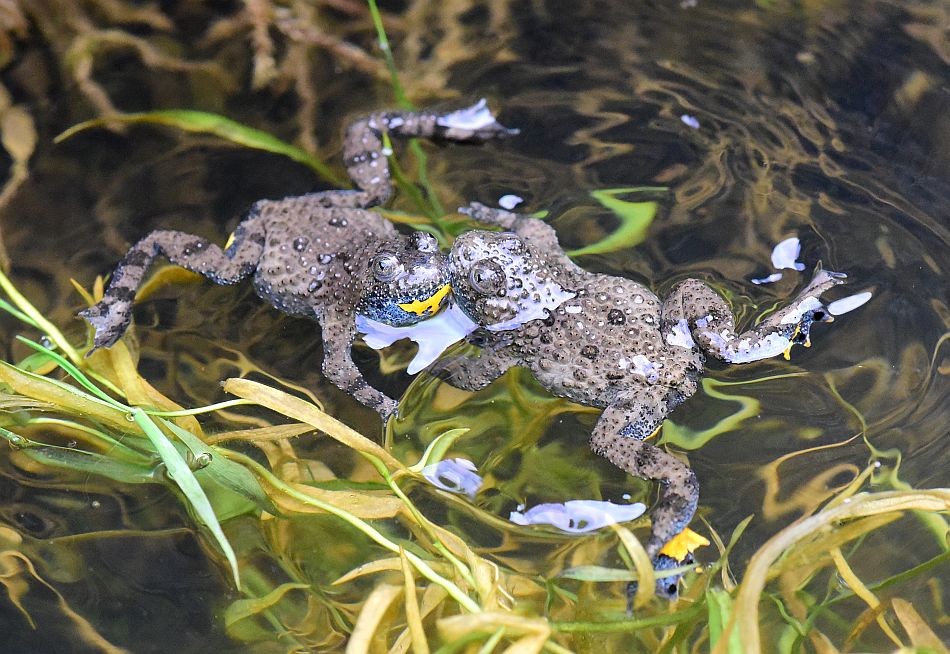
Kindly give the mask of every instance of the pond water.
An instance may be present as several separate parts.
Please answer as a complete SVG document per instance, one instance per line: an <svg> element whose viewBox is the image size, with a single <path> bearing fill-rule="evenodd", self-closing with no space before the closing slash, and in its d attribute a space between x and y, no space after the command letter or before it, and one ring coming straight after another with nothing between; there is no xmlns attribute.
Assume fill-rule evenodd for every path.
<svg viewBox="0 0 950 654"><path fill-rule="evenodd" d="M436 200L448 208L518 195L524 212L545 211L566 249L582 248L617 229L619 219L595 192L635 187L663 187L648 195L614 192L621 201L654 200L659 208L641 243L576 258L585 269L640 280L662 296L686 276L706 279L730 300L742 325L794 295L818 264L848 274L849 285L833 289L831 300L869 290L868 303L813 331L813 347L745 367L709 363L705 387L672 414L660 440L689 461L703 486L696 530L728 537L745 517L755 515L729 559L737 577L762 543L879 463L863 490L948 487L950 406L947 291L950 140L950 7L944 2L514 2L458 0L384 5L397 67L408 96L415 104L485 96L518 137L477 147L423 145ZM1 83L35 120L38 139L28 178L2 210L0 226L16 286L76 343L85 337L71 278L86 286L112 269L130 243L154 228L182 229L222 243L250 203L329 187L306 168L282 157L154 127L86 131L56 145L52 137L111 103L125 112L179 107L218 112L291 141L307 128L319 156L340 171L340 129L356 115L394 104L368 16L359 7L313 8L275 1L271 34L278 68L267 85L250 88L252 37L240 3L167 3L131 17L104 11L109 3L47 0L22 6L33 30L14 35ZM191 281L165 285L140 303L135 313L143 376L174 401L191 407L229 399L218 382L239 375L281 382L311 394L333 415L413 464L432 439L450 429L467 428L450 453L472 462L485 483L472 498L414 485L410 494L430 519L453 530L496 564L538 580L581 563L623 568L617 549L599 538L514 527L507 516L542 503L595 500L652 502L656 487L621 473L586 448L598 412L551 397L524 371L512 371L481 393L467 394L426 375L404 374L414 349L403 342L379 354L361 345L354 354L371 384L402 400L402 416L382 435L378 418L324 380L315 323L285 317L258 301L248 284L224 287ZM121 484L87 473L54 471L4 455L0 466L0 544L15 541L50 587L32 581L22 603L37 627L0 591L0 632L7 652L287 651L292 643L249 628L229 635L222 615L237 596L170 486ZM303 578L317 590L294 618L319 624L302 642L317 651L338 649L353 617L345 608L373 585L329 586L366 554L358 534L325 516L280 526L244 516L225 525L261 588ZM946 527L908 515L866 537L850 565L867 584L894 576L947 550ZM948 560L887 590L909 601L944 641L950 640L950 565ZM294 444L316 472L367 484L373 472L352 450L310 435ZM600 601L623 613L623 583L573 587L587 606L565 620L593 614ZM833 616L818 619L823 632L842 648L866 605L854 598ZM164 54L152 60L121 44L95 51L89 29L119 28ZM273 414L239 410L201 419L208 432L265 425ZM13 335L31 331L4 314L0 342L8 362L30 353ZM803 270L775 269L772 249L792 236L800 240ZM894 645L880 629L867 628L849 645L860 651L889 651ZM67 62L68 45L92 53L89 79ZM766 638L778 638L783 619L774 607L761 619ZM607 644L650 651L648 643L620 636ZM417 214L412 198L400 192L390 206ZM89 623L67 618L62 601ZM366 48L367 62L344 45Z"/></svg>

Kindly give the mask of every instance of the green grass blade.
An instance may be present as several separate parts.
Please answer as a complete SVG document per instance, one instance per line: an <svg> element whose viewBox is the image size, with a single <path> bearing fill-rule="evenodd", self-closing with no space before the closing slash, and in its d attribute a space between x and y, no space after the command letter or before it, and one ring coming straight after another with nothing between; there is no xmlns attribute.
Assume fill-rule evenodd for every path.
<svg viewBox="0 0 950 654"><path fill-rule="evenodd" d="M19 311L11 311L4 306L4 308L25 322L42 330L49 339L75 363L79 363L82 359L61 332L38 311L16 288L1 270L0 273L0 287L8 296Z"/></svg>
<svg viewBox="0 0 950 654"><path fill-rule="evenodd" d="M68 447L56 446L34 441L4 428L0 427L0 438L6 441L15 449L22 450L32 459L46 465L105 477L121 483L139 484L144 483L154 483L154 462L141 457L138 463L128 461L109 455L103 455Z"/></svg>
<svg viewBox="0 0 950 654"><path fill-rule="evenodd" d="M648 192L653 193L667 191L667 187L632 187L630 188L602 189L591 192L591 196L603 206L613 212L620 221L620 225L617 230L599 241L566 253L570 256L576 256L607 253L635 246L644 241L650 226L656 215L658 206L655 201L634 202L618 199L616 195Z"/></svg>
<svg viewBox="0 0 950 654"><path fill-rule="evenodd" d="M220 525L211 503L188 464L172 443L147 414L137 406L131 409L133 419L146 435L158 453L165 465L170 476L181 490L199 519L206 526L225 555L230 565L236 587L240 589L240 580L236 556Z"/></svg>
<svg viewBox="0 0 950 654"><path fill-rule="evenodd" d="M417 464L409 467L409 469L415 472L419 472L427 466L442 461L448 451L460 437L461 437L470 430L467 428L455 428L447 431L441 434L432 441L427 447L424 453Z"/></svg>
<svg viewBox="0 0 950 654"><path fill-rule="evenodd" d="M319 508L342 519L384 548L396 554L400 553L400 547L377 530L367 522L338 507L302 493L287 484L256 461L238 452L228 452L227 455L234 460L242 462L274 488L299 501ZM481 607L454 583L436 572L418 555L406 550L405 555L416 570L428 580L440 586L464 608L470 612L477 613L482 611Z"/></svg>
<svg viewBox="0 0 950 654"><path fill-rule="evenodd" d="M214 479L217 483L249 500L259 509L275 515L278 511L262 488L256 476L243 466L218 453L195 435L171 421L162 419L162 423L178 437L197 459L203 458L208 463L198 471L196 475L206 475Z"/></svg>
<svg viewBox="0 0 950 654"><path fill-rule="evenodd" d="M96 440L103 447L110 458L123 460L131 464L150 465L154 463L153 453L145 454L138 450L130 447L103 431L71 420L47 417L38 417L27 420L26 425L50 425L71 430L75 430L87 434Z"/></svg>
<svg viewBox="0 0 950 654"><path fill-rule="evenodd" d="M629 569L611 568L595 565L581 565L566 569L557 575L559 578L593 582L637 581L637 575Z"/></svg>
<svg viewBox="0 0 950 654"><path fill-rule="evenodd" d="M395 99L401 108L409 110L415 109L408 99L400 82L391 49L377 4L375 0L368 0L369 9L377 36L379 47L383 54L386 65L390 75L390 82Z"/></svg>
<svg viewBox="0 0 950 654"><path fill-rule="evenodd" d="M128 413L128 407L114 401L115 400L106 401L101 399L95 395L91 395L72 385L62 381L20 369L4 361L0 361L0 367L6 368L14 373L43 384L48 384L88 402L92 402L98 405L104 406L112 410L117 410L124 413Z"/></svg>
<svg viewBox="0 0 950 654"><path fill-rule="evenodd" d="M0 298L0 309L6 311L21 321L38 329L39 325L29 316L19 310L7 301Z"/></svg>
<svg viewBox="0 0 950 654"><path fill-rule="evenodd" d="M74 365L63 356L38 343L17 334L17 339L33 349L49 357L58 363L68 374L74 378L88 391L103 401L120 410L128 410L128 407L115 400L96 386L89 378Z"/></svg>
<svg viewBox="0 0 950 654"><path fill-rule="evenodd" d="M252 128L218 114L194 110L171 109L142 113L120 114L88 120L71 127L57 136L53 141L58 143L71 137L77 133L92 128L106 127L113 123L134 124L152 124L176 128L187 132L208 134L213 135L240 146L261 150L287 157L310 168L320 177L336 186L344 187L348 185L346 181L337 176L328 166L302 149L287 143L264 131Z"/></svg>

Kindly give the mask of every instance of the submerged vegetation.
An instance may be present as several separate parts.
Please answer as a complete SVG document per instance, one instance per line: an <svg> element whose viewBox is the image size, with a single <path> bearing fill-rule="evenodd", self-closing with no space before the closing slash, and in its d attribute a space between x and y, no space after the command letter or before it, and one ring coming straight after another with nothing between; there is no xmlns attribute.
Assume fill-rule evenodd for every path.
<svg viewBox="0 0 950 654"><path fill-rule="evenodd" d="M67 488L80 472L122 484L161 483L175 488L206 539L209 554L230 568L238 595L222 614L230 637L250 643L279 643L285 652L329 648L347 642L347 651L494 651L588 651L619 638L629 638L654 651L685 651L703 641L715 652L762 652L761 619L777 608L781 617L778 651L797 651L806 640L818 651L836 651L820 625L853 622L848 641L859 643L868 629L880 629L896 646L948 651L900 589L950 561L945 514L950 508L950 489L869 490L897 480L877 460L808 515L775 534L751 558L738 583L728 558L753 516L748 517L726 541L707 524L719 556L688 575L684 597L671 605L652 599L653 583L642 583L633 617L624 612L623 581L652 578L648 558L634 535L625 526L583 537L543 536L573 550L573 566L549 570L506 564L503 552L469 544L457 532L430 519L412 496L439 496L445 506L490 531L514 533L518 528L450 494L425 488L421 469L448 456L466 430L451 430L436 436L416 461L402 462L386 449L323 412L317 404L278 387L238 377L224 381L224 390L238 399L187 410L161 394L135 371L136 352L127 339L86 359L70 342L4 276L0 278L7 299L0 306L42 337L46 345L20 337L34 353L15 363L0 362L0 435L8 443L11 463L22 470L62 470ZM931 529L935 554L897 575L867 584L853 569L874 533L891 528L907 512L915 512L909 529ZM25 598L37 584L53 589L30 556L30 543L6 529L2 582L10 601L31 621ZM298 452L295 442L310 431L334 440L360 456L365 468L350 479L337 478L323 462ZM206 434L195 416L238 408L253 408L256 415L269 416L263 426ZM59 596L64 619L75 620L88 644L106 651L115 648ZM629 567L614 569L591 563L612 559L614 550ZM338 559L334 564L313 566L308 557ZM90 304L102 293L101 282L92 295L80 291ZM303 535L314 527L319 524L317 541ZM311 543L305 555L298 539ZM865 608L853 619L855 603ZM349 568L334 578L335 567ZM935 598L942 590L936 577Z"/></svg>
<svg viewBox="0 0 950 654"><path fill-rule="evenodd" d="M561 497L579 488L600 498L605 483L594 471L580 470L563 445L539 442L540 435L562 418L592 412L540 392L526 375L513 372L474 403L421 377L406 410L423 416L413 424L390 426L383 445L326 413L316 395L239 357L237 377L211 378L230 398L203 406L183 407L140 371L141 346L132 333L110 349L84 357L92 338L61 329L14 285L15 272L0 275L1 307L18 335L0 369L0 437L6 445L3 466L27 487L101 497L159 488L162 512L185 511L171 521L126 518L125 529L77 527L72 535L49 538L0 525L0 595L34 631L53 629L54 622L90 651L134 651L134 637L77 608L63 587L82 576L81 547L126 539L197 539L217 570L208 609L231 640L255 652L509 652L626 651L723 653L882 650L949 652L943 638L950 622L945 606L950 565L950 488L917 489L900 477L903 452L875 447L862 413L838 392L844 376L826 373L823 389L850 417L855 429L837 434L837 441L784 453L756 472L765 489L761 510L740 520L732 533L718 534L715 513L693 525L714 543L697 555L702 564L688 572L680 600L669 603L652 598L654 573L636 535L645 533L647 518L580 536L516 525L503 518L505 506L554 488ZM74 84L96 116L62 135L103 126L117 131L137 122L164 125L288 157L332 184L340 183L317 140L320 102L311 86L315 48L346 69L388 84L396 103L445 93L452 68L491 44L462 48L430 43L431 35L471 8L467 2L438 11L417 4L401 17L380 12L375 3L249 0L202 35L205 49L247 38L253 92L294 90L293 144L225 117L227 102L210 102L218 112L170 109L123 113L96 75L98 60L131 51L147 72L172 71L230 98L236 82L221 61L165 50L173 21L156 6L97 0L0 1L0 66L12 61L31 26L45 38L64 79ZM610 214L612 231L586 239L571 255L612 254L644 242L667 186L624 187L590 191L590 197ZM447 214L429 177L424 148L414 143L412 169L393 166L404 207L382 210L389 219L432 232L445 246L465 225L463 217ZM705 395L739 409L699 428L667 421L661 442L692 453L760 413L759 401L737 390L799 373L738 382L704 380ZM0 139L10 159L10 175L0 195L0 211L29 177L29 162L37 147L37 118L0 86ZM426 466L475 451L489 492L474 502L432 486L421 472ZM863 441L867 464L840 463L785 488L779 468L794 460ZM394 30L419 66L404 89L386 33ZM517 433L530 443L489 448L499 434ZM102 295L102 279L90 291L76 285L76 296L89 305ZM504 468L519 447L533 452L516 473ZM623 590L629 580L641 581L632 616ZM943 366L944 336L929 359L930 375ZM399 352L382 356L381 368L404 368ZM10 258L0 237L0 270L10 272ZM438 416L457 409L465 415L464 426ZM883 557L892 561L884 577L876 565Z"/></svg>

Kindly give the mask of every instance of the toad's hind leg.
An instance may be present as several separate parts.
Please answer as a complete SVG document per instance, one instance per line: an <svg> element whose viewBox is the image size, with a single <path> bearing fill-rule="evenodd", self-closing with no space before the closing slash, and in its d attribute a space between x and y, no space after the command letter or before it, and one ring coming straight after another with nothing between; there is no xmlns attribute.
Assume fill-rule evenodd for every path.
<svg viewBox="0 0 950 654"><path fill-rule="evenodd" d="M631 475L659 482L661 488L659 499L652 511L652 527L646 550L652 560L656 562L664 545L686 528L696 511L699 497L699 482L691 468L670 454L644 440L655 431L667 414L668 409L665 399L644 397L642 393L632 393L622 396L605 410L594 429L590 441L591 449ZM661 596L675 596L678 578L667 577L657 581L656 590Z"/></svg>
<svg viewBox="0 0 950 654"><path fill-rule="evenodd" d="M263 221L253 207L248 216L235 230L233 243L226 251L202 238L179 231L157 230L150 233L132 247L117 267L102 300L93 306L79 313L95 327L94 345L89 354L98 348L111 346L120 338L130 323L135 293L150 265L157 256L163 255L173 263L200 274L219 284L234 284L254 272L262 252L265 240Z"/></svg>
<svg viewBox="0 0 950 654"><path fill-rule="evenodd" d="M437 377L455 387L467 391L476 392L486 387L512 367L518 365L519 360L505 348L496 349L480 349L475 356L457 355L443 357L426 369L427 374Z"/></svg>
<svg viewBox="0 0 950 654"><path fill-rule="evenodd" d="M422 137L461 142L479 142L516 134L517 130L508 129L498 123L487 107L484 99L472 106L452 111L441 111L430 109L415 111L388 111L371 114L349 125L344 138L344 162L349 174L359 191L327 191L326 196L332 196L337 206L371 207L385 203L392 194L391 174L384 150L384 133L402 138Z"/></svg>
<svg viewBox="0 0 950 654"><path fill-rule="evenodd" d="M722 297L707 285L697 279L687 279L676 286L663 304L661 325L667 341L686 339L688 331L705 352L719 359L733 363L745 363L772 357L787 352L794 343L809 345L810 328L813 323L831 321L831 316L818 296L833 286L844 282L845 274L822 270L820 266L810 283L785 307L771 314L767 318L751 329L736 335L734 318L731 310Z"/></svg>

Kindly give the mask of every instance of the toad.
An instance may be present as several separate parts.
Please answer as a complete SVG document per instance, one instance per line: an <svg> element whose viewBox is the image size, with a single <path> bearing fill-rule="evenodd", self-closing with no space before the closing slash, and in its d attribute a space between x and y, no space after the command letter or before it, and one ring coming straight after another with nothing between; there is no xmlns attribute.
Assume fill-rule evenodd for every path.
<svg viewBox="0 0 950 654"><path fill-rule="evenodd" d="M776 311L748 331L736 334L733 314L721 296L700 280L687 279L676 285L664 301L635 280L588 272L574 264L560 247L554 230L543 221L474 203L463 212L480 222L504 228L505 232L471 231L458 236L448 257L453 293L460 309L481 328L468 336L468 342L480 348L476 356L443 357L430 371L459 388L472 391L482 389L513 366L527 367L549 392L581 404L604 408L590 438L591 449L631 475L660 482L660 495L652 513L652 529L645 549L660 570L673 566L662 548L688 526L698 504L699 486L695 473L677 458L647 441L671 411L696 392L706 355L731 363L746 363L785 353L796 343L808 344L811 324L832 319L818 296L844 279L845 275L818 269L811 281L788 306ZM678 579L670 577L657 581L657 593L675 597Z"/></svg>
<svg viewBox="0 0 950 654"><path fill-rule="evenodd" d="M316 319L321 327L324 353L323 372L331 382L380 414L384 422L397 410L397 402L368 384L352 360L351 347L357 332L357 314L390 326L409 326L434 314L449 291L445 259L432 236L422 231L403 236L388 220L367 209L386 202L393 193L384 136L423 137L462 142L479 142L517 133L499 124L483 101L456 111L391 111L371 114L349 125L344 138L344 162L356 189L323 191L300 196L255 202L240 223L225 250L205 239L179 231L159 230L149 233L129 250L115 271L101 301L80 313L95 329L93 349L112 346L130 324L135 293L152 261L160 255L219 284L234 284L252 275L257 294L283 313Z"/></svg>

